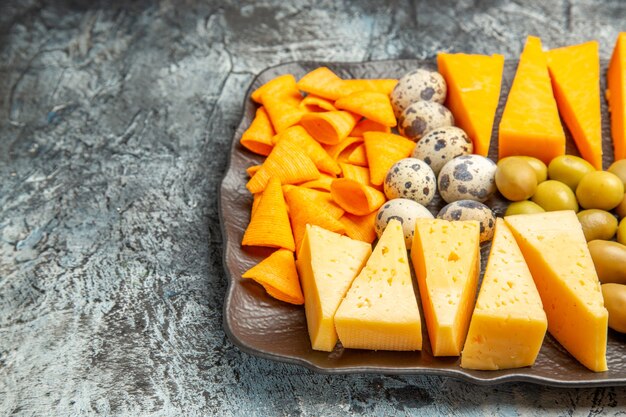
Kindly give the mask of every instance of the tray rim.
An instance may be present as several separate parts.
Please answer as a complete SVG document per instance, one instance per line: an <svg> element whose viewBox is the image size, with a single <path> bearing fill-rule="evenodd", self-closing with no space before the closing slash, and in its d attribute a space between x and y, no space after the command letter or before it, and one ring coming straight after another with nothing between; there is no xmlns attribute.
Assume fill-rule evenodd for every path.
<svg viewBox="0 0 626 417"><path fill-rule="evenodd" d="M395 63L401 61L430 61L437 58L432 56L424 58L385 59L366 61L332 61L298 60L283 62L266 67L253 77L245 93L241 108L242 114L229 144L228 160L217 191L218 215L222 237L222 265L226 276L227 284L222 311L222 319L223 329L230 342L242 351L252 356L287 364L298 365L323 375L392 375L431 376L449 377L480 386L492 386L511 383L529 383L558 388L589 388L626 386L626 375L620 379L610 379L567 381L547 377L513 373L507 375L483 378L471 375L466 372L462 368L456 369L432 368L410 368L365 366L325 367L317 365L308 360L298 357L277 354L256 348L246 343L240 339L232 332L229 313L235 281L227 263L228 247L229 242L223 211L224 195L226 188L226 181L231 171L237 136L237 132L241 129L245 121L247 107L253 105L249 100L255 82L265 73L278 68L294 65L302 65L331 66L335 65L346 66L364 64ZM590 375L598 375L590 371Z"/></svg>

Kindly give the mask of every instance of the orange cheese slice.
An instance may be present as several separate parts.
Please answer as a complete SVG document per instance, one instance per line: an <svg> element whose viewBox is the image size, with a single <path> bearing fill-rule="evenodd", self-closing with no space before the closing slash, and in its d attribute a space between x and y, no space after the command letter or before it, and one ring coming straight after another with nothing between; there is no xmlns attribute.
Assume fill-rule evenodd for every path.
<svg viewBox="0 0 626 417"><path fill-rule="evenodd" d="M602 143L601 120L600 91L600 74L598 44L597 40L581 44L554 49L547 52L548 66L559 111L566 124L571 132L581 156L597 169L602 170Z"/></svg>
<svg viewBox="0 0 626 417"><path fill-rule="evenodd" d="M317 226L307 225L301 249L296 263L299 273L305 300L305 311L308 330L313 350L332 351L337 341L337 334L335 330L334 321L335 312L356 276L360 272L371 253L371 245L327 230Z"/></svg>
<svg viewBox="0 0 626 417"><path fill-rule="evenodd" d="M345 298L340 305L335 315L335 325L338 336L344 347L349 348L383 350L422 350L422 336L420 316L410 272L402 225L399 221L394 219L389 222L366 265L354 281Z"/></svg>
<svg viewBox="0 0 626 417"><path fill-rule="evenodd" d="M474 152L483 156L488 156L494 120L499 100L504 62L504 56L496 54L490 56L459 53L455 54L439 53L437 56L438 70L444 78L448 86L447 105L453 114L457 125L465 131L473 142Z"/></svg>
<svg viewBox="0 0 626 417"><path fill-rule="evenodd" d="M524 256L542 300L548 321L548 330L575 358L592 371L607 371L606 355L608 324L608 314L605 308L600 285L581 226L574 211L554 211L543 213L509 216L505 220L513 234Z"/></svg>
<svg viewBox="0 0 626 417"><path fill-rule="evenodd" d="M611 131L614 149L614 160L626 159L626 32L621 32L618 36L610 62L607 74L607 82L608 88L607 95L611 119Z"/></svg>
<svg viewBox="0 0 626 417"><path fill-rule="evenodd" d="M565 136L561 125L548 71L546 55L541 48L541 41L538 37L529 36L521 56L513 84L509 93L502 118L499 127L499 158L515 155L525 155L535 157L548 164L554 157L565 154Z"/></svg>
<svg viewBox="0 0 626 417"><path fill-rule="evenodd" d="M462 354L461 367L469 369L492 370L516 368L533 365L541 347L547 328L547 320L539 294L527 265L513 235L502 219L498 218L487 265Z"/></svg>
<svg viewBox="0 0 626 417"><path fill-rule="evenodd" d="M417 277L422 304L432 350L434 356L459 356L464 344L474 304L480 266L479 240L480 230L478 221L449 221L438 219L417 219L411 253L412 261Z"/></svg>

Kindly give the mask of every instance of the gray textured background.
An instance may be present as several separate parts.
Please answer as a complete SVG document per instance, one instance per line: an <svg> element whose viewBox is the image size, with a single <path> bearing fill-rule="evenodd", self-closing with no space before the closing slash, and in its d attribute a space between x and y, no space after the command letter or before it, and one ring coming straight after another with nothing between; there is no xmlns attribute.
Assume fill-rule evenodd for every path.
<svg viewBox="0 0 626 417"><path fill-rule="evenodd" d="M221 241L217 212L217 186L226 166L228 145L241 115L243 97L254 75L270 65L295 60L355 61L391 58L431 57L439 50L502 54L516 59L527 33L540 35L548 48L595 38L600 41L602 58L609 58L618 29L625 30L626 6L622 1L524 1L354 2L286 3L263 0L251 3L178 1L142 2L0 1L0 6L0 415L242 415L449 414L624 415L626 388L556 389L521 383L484 388L438 377L327 376L245 355L227 341L222 328L222 303L226 281L221 263Z"/></svg>

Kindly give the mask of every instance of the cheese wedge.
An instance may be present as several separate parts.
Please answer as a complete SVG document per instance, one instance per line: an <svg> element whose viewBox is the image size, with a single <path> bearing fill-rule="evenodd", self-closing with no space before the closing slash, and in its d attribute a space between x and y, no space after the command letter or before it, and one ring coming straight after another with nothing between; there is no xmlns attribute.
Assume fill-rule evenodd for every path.
<svg viewBox="0 0 626 417"><path fill-rule="evenodd" d="M446 104L453 114L457 125L465 131L473 142L474 153L484 156L488 155L492 134L492 130L500 95L502 75L504 64L504 56L496 54L491 56L459 53L455 54L439 53L437 56L438 70L445 79L448 89L447 100Z"/></svg>
<svg viewBox="0 0 626 417"><path fill-rule="evenodd" d="M499 127L499 158L515 155L525 155L535 157L548 164L554 157L565 154L565 136L561 125L548 71L546 57L541 48L541 41L538 37L529 36L520 59L515 78L508 96L503 115Z"/></svg>
<svg viewBox="0 0 626 417"><path fill-rule="evenodd" d="M598 372L607 370L606 358L608 314L604 306L600 285L581 226L574 211L556 211L534 214L509 216L504 219L512 232L524 256L540 295L548 320L548 330L576 359L589 369Z"/></svg>
<svg viewBox="0 0 626 417"><path fill-rule="evenodd" d="M460 356L466 336L474 304L478 277L480 270L480 260L479 243L480 229L478 221L449 221L438 219L417 219L411 254L413 264L417 277L422 304L432 350L434 356Z"/></svg>
<svg viewBox="0 0 626 417"><path fill-rule="evenodd" d="M348 348L403 351L422 350L422 337L420 315L413 287L401 222L391 219L379 240L377 245L362 271L355 280L335 315L335 325L338 336L344 347Z"/></svg>
<svg viewBox="0 0 626 417"><path fill-rule="evenodd" d="M332 351L336 345L337 339L334 323L335 312L356 276L360 272L371 253L371 245L327 230L317 226L307 225L298 260L296 262L301 282L305 300L305 310L309 334L313 350Z"/></svg>
<svg viewBox="0 0 626 417"><path fill-rule="evenodd" d="M600 71L598 45L597 40L581 44L550 50L547 54L549 71L559 112L571 132L581 156L597 169L602 170L602 142L600 92Z"/></svg>
<svg viewBox="0 0 626 417"><path fill-rule="evenodd" d="M611 120L611 131L614 149L614 160L626 159L626 32L621 32L618 36L610 62L607 74L607 84L608 88L607 95Z"/></svg>
<svg viewBox="0 0 626 417"><path fill-rule="evenodd" d="M497 218L495 232L486 269L461 357L461 367L469 369L492 370L516 368L533 365L541 347L547 328L547 320L541 300L523 256L512 234L502 219Z"/></svg>

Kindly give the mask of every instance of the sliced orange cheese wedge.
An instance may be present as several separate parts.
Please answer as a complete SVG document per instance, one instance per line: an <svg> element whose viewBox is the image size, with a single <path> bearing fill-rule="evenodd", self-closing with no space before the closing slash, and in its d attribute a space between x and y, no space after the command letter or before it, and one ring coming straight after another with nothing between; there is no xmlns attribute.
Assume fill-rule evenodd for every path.
<svg viewBox="0 0 626 417"><path fill-rule="evenodd" d="M540 297L531 274L515 239L502 218L497 218L495 232L487 265L465 343L462 353L461 366L469 369L492 370L516 368L533 365L541 347L547 328L547 320Z"/></svg>
<svg viewBox="0 0 626 417"><path fill-rule="evenodd" d="M371 253L371 246L367 243L334 233L317 226L307 225L301 249L296 264L300 275L305 301L305 311L308 330L313 350L330 351L336 346L337 338L334 323L335 312L356 276L360 272Z"/></svg>
<svg viewBox="0 0 626 417"><path fill-rule="evenodd" d="M420 315L413 287L402 226L398 220L393 219L388 224L373 252L362 271L353 282L345 298L340 305L334 317L337 334L344 347L349 348L383 350L422 350L422 336Z"/></svg>
<svg viewBox="0 0 626 417"><path fill-rule="evenodd" d="M412 261L418 282L422 304L432 350L434 356L457 356L461 354L473 309L480 266L479 240L480 228L477 221L449 221L438 219L417 219L411 253Z"/></svg>
<svg viewBox="0 0 626 417"><path fill-rule="evenodd" d="M600 91L600 70L598 46L598 41L592 41L583 44L554 49L547 52L548 66L559 111L566 124L571 132L581 156L597 169L602 170L602 143L601 120Z"/></svg>
<svg viewBox="0 0 626 417"><path fill-rule="evenodd" d="M621 32L618 36L610 62L607 74L607 82L608 88L607 95L611 120L611 133L613 141L615 160L626 159L626 32Z"/></svg>
<svg viewBox="0 0 626 417"><path fill-rule="evenodd" d="M483 156L488 155L492 134L493 125L500 94L504 62L504 56L496 54L490 56L458 53L458 54L439 53L437 57L438 69L444 78L448 87L447 105L454 116L456 124L466 132L473 142L474 152Z"/></svg>
<svg viewBox="0 0 626 417"><path fill-rule="evenodd" d="M515 155L525 155L535 157L548 164L554 157L565 154L565 136L561 125L548 71L546 55L541 48L541 41L538 37L529 36L521 56L513 84L509 93L502 118L499 127L499 158Z"/></svg>

